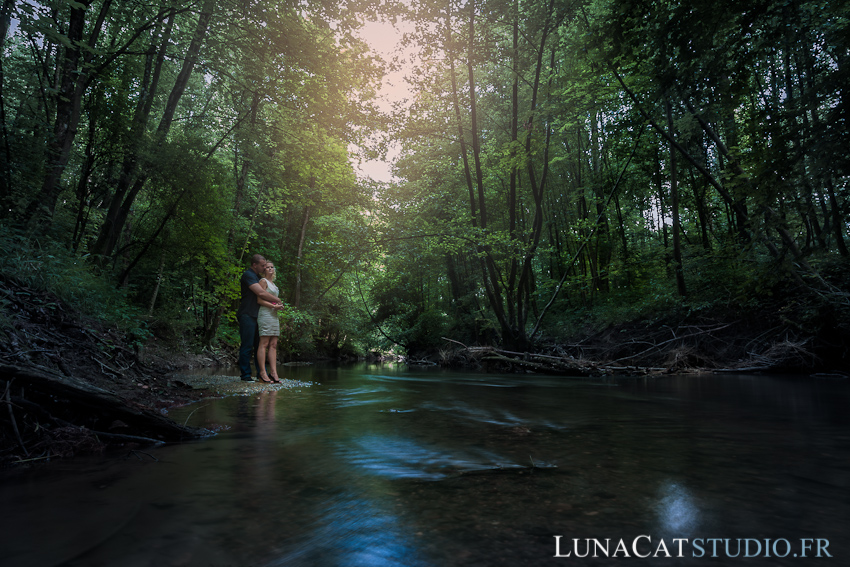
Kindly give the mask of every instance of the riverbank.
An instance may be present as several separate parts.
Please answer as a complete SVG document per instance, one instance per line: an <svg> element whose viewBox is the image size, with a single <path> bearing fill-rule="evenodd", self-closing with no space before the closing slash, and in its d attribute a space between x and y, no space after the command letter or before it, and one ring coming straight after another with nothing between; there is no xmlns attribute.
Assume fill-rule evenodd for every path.
<svg viewBox="0 0 850 567"><path fill-rule="evenodd" d="M222 374L190 374L178 373L170 376L169 381L180 386L201 392L205 396L250 395L257 393L291 389L310 386L309 383L282 378L279 383L266 383L261 381L249 382L243 381L237 376Z"/></svg>
<svg viewBox="0 0 850 567"><path fill-rule="evenodd" d="M53 294L40 292L12 280L2 280L0 290L4 310L0 354L0 465L31 462L104 450L108 445L156 443L200 437L210 432L185 427L167 420L168 410L213 396L242 395L306 386L289 380L280 385L248 382L208 370L233 364L233 352L203 350L192 353L192 346L151 336L144 339L76 312ZM662 315L598 327L589 323L569 338L544 338L529 352L483 345L465 345L447 336L442 351L410 355L405 361L495 372L542 373L571 376L678 373L716 371L790 373L848 378L849 324L835 309L798 299L760 303L750 310L681 308Z"/></svg>
<svg viewBox="0 0 850 567"><path fill-rule="evenodd" d="M3 322L0 346L0 465L33 463L101 451L115 445L136 446L202 437L211 433L168 420L168 410L196 402L207 397L252 393L301 386L292 381L277 385L240 381L238 377L208 376L190 378L175 376L176 372L188 374L203 368L228 364L228 355L207 352L190 354L151 336L144 344L115 327L83 315L69 307L53 294L40 292L14 280L5 279L0 282L0 297L3 301Z"/></svg>
<svg viewBox="0 0 850 567"><path fill-rule="evenodd" d="M595 375L634 373L726 372L850 376L850 320L847 302L826 301L815 295L789 291L745 306L697 306L684 304L665 312L615 323L595 323L591 312L583 323L581 313L565 316L574 332L560 337L544 337L529 351L510 347L496 348L462 344L448 336L443 350L415 357L446 366L463 367L479 366L492 371Z"/></svg>

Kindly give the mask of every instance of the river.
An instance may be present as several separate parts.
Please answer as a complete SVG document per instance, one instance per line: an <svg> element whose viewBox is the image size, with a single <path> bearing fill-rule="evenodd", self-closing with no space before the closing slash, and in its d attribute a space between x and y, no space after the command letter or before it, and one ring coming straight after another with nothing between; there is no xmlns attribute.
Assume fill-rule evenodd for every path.
<svg viewBox="0 0 850 567"><path fill-rule="evenodd" d="M201 441L56 462L29 469L0 471L0 562L5 567L127 567L372 566L645 565L850 565L850 386L847 380L735 375L696 375L599 379L477 374L387 365L281 368L281 376L313 383L309 387L206 401L170 412L175 421L219 429L218 435Z"/></svg>

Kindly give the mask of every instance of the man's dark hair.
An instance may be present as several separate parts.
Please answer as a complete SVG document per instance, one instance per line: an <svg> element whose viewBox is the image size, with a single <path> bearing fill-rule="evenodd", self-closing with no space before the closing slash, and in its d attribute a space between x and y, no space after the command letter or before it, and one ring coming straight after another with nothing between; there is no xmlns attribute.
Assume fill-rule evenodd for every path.
<svg viewBox="0 0 850 567"><path fill-rule="evenodd" d="M260 263L265 262L266 259L262 255L258 254L256 254L252 256L251 261L251 265L257 264Z"/></svg>

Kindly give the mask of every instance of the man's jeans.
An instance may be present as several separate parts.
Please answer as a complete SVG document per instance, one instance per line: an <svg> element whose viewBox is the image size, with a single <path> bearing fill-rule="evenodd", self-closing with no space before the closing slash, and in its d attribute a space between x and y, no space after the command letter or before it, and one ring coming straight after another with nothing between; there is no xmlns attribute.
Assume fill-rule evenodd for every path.
<svg viewBox="0 0 850 567"><path fill-rule="evenodd" d="M242 379L247 379L252 377L250 362L253 357L258 373L259 373L260 366L256 354L257 347L259 343L259 334L257 318L246 314L241 314L238 318L241 342L238 357L238 365L240 369Z"/></svg>

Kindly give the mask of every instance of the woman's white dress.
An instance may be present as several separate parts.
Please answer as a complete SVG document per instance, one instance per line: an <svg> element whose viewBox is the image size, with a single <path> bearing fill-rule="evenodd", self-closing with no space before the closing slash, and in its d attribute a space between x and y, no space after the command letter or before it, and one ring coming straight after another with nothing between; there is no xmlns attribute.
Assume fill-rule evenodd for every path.
<svg viewBox="0 0 850 567"><path fill-rule="evenodd" d="M262 305L260 305L257 319L260 336L279 336L280 332L278 315L276 310ZM272 282L264 278L260 281L265 281L267 284L267 291L276 297L279 297L279 288Z"/></svg>

